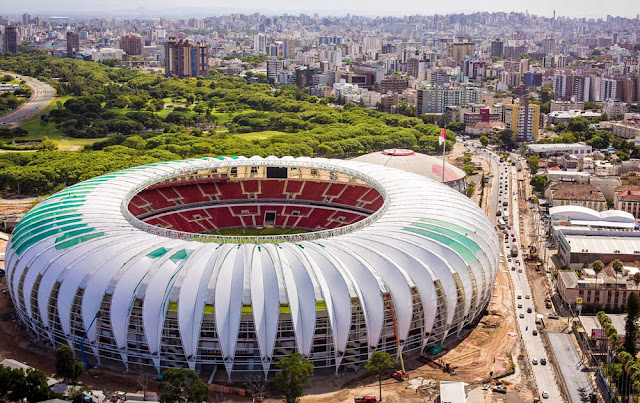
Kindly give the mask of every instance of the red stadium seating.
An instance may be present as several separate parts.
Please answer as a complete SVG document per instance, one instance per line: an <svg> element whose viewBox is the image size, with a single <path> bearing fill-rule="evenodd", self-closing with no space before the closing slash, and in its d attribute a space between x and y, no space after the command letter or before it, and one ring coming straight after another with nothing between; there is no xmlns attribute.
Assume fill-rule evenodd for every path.
<svg viewBox="0 0 640 403"><path fill-rule="evenodd" d="M197 181L158 185L148 188L132 198L128 210L136 216L145 216L144 221L150 224L187 232L199 233L221 228L264 227L266 212L276 213L274 219L267 224L283 228L302 228L312 230L332 229L351 224L364 218L381 206L384 200L376 190L365 186L293 179L254 179L243 181L231 181L226 180L213 182Z"/></svg>

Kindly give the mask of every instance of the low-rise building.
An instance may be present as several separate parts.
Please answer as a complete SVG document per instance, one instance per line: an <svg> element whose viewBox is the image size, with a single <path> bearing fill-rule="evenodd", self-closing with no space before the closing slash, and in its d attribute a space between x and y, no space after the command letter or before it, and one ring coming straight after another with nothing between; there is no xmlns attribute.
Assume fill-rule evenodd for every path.
<svg viewBox="0 0 640 403"><path fill-rule="evenodd" d="M574 110L570 110L568 111L559 111L551 112L547 115L548 123L553 124L561 123L566 124L573 118L578 117L591 118L596 117L600 117L603 115L600 113L588 111Z"/></svg>
<svg viewBox="0 0 640 403"><path fill-rule="evenodd" d="M640 136L640 125L633 121L625 121L621 122L611 122L612 134L616 136L627 139L633 139Z"/></svg>
<svg viewBox="0 0 640 403"><path fill-rule="evenodd" d="M595 174L598 176L610 176L617 175L617 166L607 161L601 160L595 160L594 163Z"/></svg>
<svg viewBox="0 0 640 403"><path fill-rule="evenodd" d="M614 200L614 208L620 210L625 211L632 214L636 219L640 218L640 186L636 185L628 185L624 186L620 186L615 189Z"/></svg>
<svg viewBox="0 0 640 403"><path fill-rule="evenodd" d="M626 102L616 101L611 100L606 102L602 105L603 107L602 112L607 114L609 116L615 116L624 115L627 111L628 108Z"/></svg>
<svg viewBox="0 0 640 403"><path fill-rule="evenodd" d="M582 298L582 303L583 307L593 307L594 309L615 310L619 310L624 309L629 295L633 293L640 293L640 286L636 286L633 280L633 274L640 272L634 263L629 263L623 267L622 273L616 274L613 270L610 265L601 273L596 276L594 271L590 269L583 270L583 275L579 278L575 271L562 271L558 272L557 290L560 297L564 303L571 305L575 305L577 298Z"/></svg>
<svg viewBox="0 0 640 403"><path fill-rule="evenodd" d="M550 187L550 193L549 202L552 207L567 205L574 205L586 207L598 211L607 210L607 204L606 199L598 187L588 184L557 183Z"/></svg>
<svg viewBox="0 0 640 403"><path fill-rule="evenodd" d="M550 112L562 111L577 110L584 111L584 102L580 101L550 101Z"/></svg>
<svg viewBox="0 0 640 403"><path fill-rule="evenodd" d="M630 231L608 231L608 233L601 232L597 235L569 234L560 231L557 236L558 254L565 265L575 268L581 268L585 261L593 262L599 260L606 264L611 262L616 259L624 261L636 261L640 260L640 231L628 230Z"/></svg>
<svg viewBox="0 0 640 403"><path fill-rule="evenodd" d="M592 153L592 146L582 143L573 143L571 144L528 144L527 148L530 153L540 157L548 157L554 155L570 154L579 155L587 155Z"/></svg>

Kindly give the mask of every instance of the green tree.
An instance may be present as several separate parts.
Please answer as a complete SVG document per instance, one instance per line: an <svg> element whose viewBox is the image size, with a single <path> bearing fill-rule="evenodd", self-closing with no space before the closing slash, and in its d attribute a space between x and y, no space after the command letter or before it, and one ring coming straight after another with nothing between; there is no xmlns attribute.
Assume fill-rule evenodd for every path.
<svg viewBox="0 0 640 403"><path fill-rule="evenodd" d="M13 369L8 367L0 366L0 401L21 401L25 399L29 402L37 402L46 400L56 396L50 390L47 383L47 377L39 370L29 368L26 373L21 369Z"/></svg>
<svg viewBox="0 0 640 403"><path fill-rule="evenodd" d="M603 262L599 260L595 260L592 265L592 269L593 269L596 275L596 280L594 284L594 288L598 287L597 286L597 282L599 274L603 271L604 267L604 266ZM593 291L596 292L598 291Z"/></svg>
<svg viewBox="0 0 640 403"><path fill-rule="evenodd" d="M627 302L627 316L625 326L625 338L623 348L633 357L635 357L637 353L637 347L638 327L637 322L640 317L640 300L636 293L630 293Z"/></svg>
<svg viewBox="0 0 640 403"><path fill-rule="evenodd" d="M365 369L370 372L376 375L378 379L379 385L379 401L382 401L382 375L386 370L394 367L396 363L395 362L388 353L381 351L374 351L368 360L365 365Z"/></svg>
<svg viewBox="0 0 640 403"><path fill-rule="evenodd" d="M468 164L471 163L472 159L472 158L471 154L467 153L465 153L463 157L463 162L464 164Z"/></svg>
<svg viewBox="0 0 640 403"><path fill-rule="evenodd" d="M475 174L477 167L471 164L467 164L462 167L462 168L466 175L470 176L474 174Z"/></svg>
<svg viewBox="0 0 640 403"><path fill-rule="evenodd" d="M549 102L554 99L555 95L551 84L547 84L543 86L542 85L540 92L540 102L545 103Z"/></svg>
<svg viewBox="0 0 640 403"><path fill-rule="evenodd" d="M539 163L540 162L540 158L534 155L535 156L532 156L528 157L526 161L529 166L531 174L535 174L537 172Z"/></svg>
<svg viewBox="0 0 640 403"><path fill-rule="evenodd" d="M615 259L612 263L612 267L614 271L616 279L616 296L618 292L618 278L620 273L622 273L623 269L623 262L619 259Z"/></svg>
<svg viewBox="0 0 640 403"><path fill-rule="evenodd" d="M304 395L305 389L311 386L310 379L313 375L314 369L313 365L301 354L296 352L277 362L280 372L275 375L275 382L278 389L284 396L287 403L295 403L300 397Z"/></svg>
<svg viewBox="0 0 640 403"><path fill-rule="evenodd" d="M84 365L76 361L73 350L67 345L63 345L56 350L56 359L55 366L57 375L63 378L66 382L71 381L76 381L80 375L84 373L85 369Z"/></svg>
<svg viewBox="0 0 640 403"><path fill-rule="evenodd" d="M50 151L57 150L58 148L58 142L49 138L46 136L44 136L40 144L40 148L44 150Z"/></svg>
<svg viewBox="0 0 640 403"><path fill-rule="evenodd" d="M484 135L479 138L479 140L480 142L483 147L487 147L490 141L488 137L485 135Z"/></svg>
<svg viewBox="0 0 640 403"><path fill-rule="evenodd" d="M589 261L590 260L586 259L585 260L582 267L583 270L589 268Z"/></svg>
<svg viewBox="0 0 640 403"><path fill-rule="evenodd" d="M189 369L179 368L177 369L168 369L163 374L163 379L160 385L161 394L160 402L164 403L187 402L211 402L207 386L198 378L197 372Z"/></svg>
<svg viewBox="0 0 640 403"><path fill-rule="evenodd" d="M544 175L535 175L531 178L530 183L532 187L533 187L535 191L542 194L544 191L548 183L548 178Z"/></svg>

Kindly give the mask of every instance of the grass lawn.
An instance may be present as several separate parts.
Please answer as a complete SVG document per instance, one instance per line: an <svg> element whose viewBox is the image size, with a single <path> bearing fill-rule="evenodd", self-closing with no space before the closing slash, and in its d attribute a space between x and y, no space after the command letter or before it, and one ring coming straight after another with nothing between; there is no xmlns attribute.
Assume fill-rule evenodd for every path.
<svg viewBox="0 0 640 403"><path fill-rule="evenodd" d="M242 133L234 134L234 136L242 137L243 138L247 140L263 140L275 135L286 134L286 133L278 131L263 131L261 132L256 132Z"/></svg>
<svg viewBox="0 0 640 403"><path fill-rule="evenodd" d="M294 234L305 233L310 231L300 229L280 228L271 227L267 228L247 228L225 229L221 229L213 231L207 232L205 233L209 234L227 236L264 236L273 235Z"/></svg>

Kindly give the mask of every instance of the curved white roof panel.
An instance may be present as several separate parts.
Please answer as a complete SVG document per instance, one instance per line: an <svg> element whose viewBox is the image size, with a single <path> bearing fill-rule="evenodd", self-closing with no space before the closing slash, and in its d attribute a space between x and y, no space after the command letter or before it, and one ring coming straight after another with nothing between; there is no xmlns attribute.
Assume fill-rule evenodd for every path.
<svg viewBox="0 0 640 403"><path fill-rule="evenodd" d="M425 346L437 345L475 319L487 306L498 268L499 245L493 226L480 208L457 191L418 174L364 162L308 158L201 158L152 164L108 174L72 186L41 202L23 218L11 237L7 250L7 277L11 295L18 312L32 330L58 344L66 343L77 349L84 337L84 352L97 361L121 361L128 369L131 364L162 368L177 366L201 369L211 366L225 367L230 376L237 371L273 372L274 362L296 350L308 357L317 368L358 369L375 348L395 353L394 321L404 352L421 351ZM330 197L321 196L309 202L271 195L268 201L252 196L240 203L229 202L216 183L201 180L191 188L200 202L190 205L173 204L171 194L176 178L189 181L189 175L243 167L287 168L282 186L301 180L298 169L332 173L309 187L314 193L319 186L336 196L353 185L366 193L372 188L380 203L367 211L364 192L361 203L327 212ZM300 206L295 222L308 210L325 214L330 225L320 230L290 235L260 236L224 236L193 232L178 227L162 228L137 217L153 213L147 204L137 215L129 211L130 204L143 190L163 184L162 193L171 203L156 215L168 223L172 216L190 224L216 208L215 214L235 214L247 227L249 209L268 204L266 211L282 211L293 204ZM230 181L242 192L263 184L239 177ZM572 207L563 213L596 218L593 213ZM607 220L627 219L621 214L607 213ZM335 174L352 179L338 184Z"/></svg>
<svg viewBox="0 0 640 403"><path fill-rule="evenodd" d="M572 220L589 221L601 221L623 223L636 223L637 221L631 213L619 210L606 210L600 212L583 206L569 205L550 207L549 212L552 217L566 217Z"/></svg>

